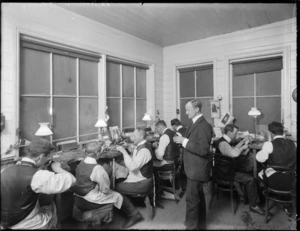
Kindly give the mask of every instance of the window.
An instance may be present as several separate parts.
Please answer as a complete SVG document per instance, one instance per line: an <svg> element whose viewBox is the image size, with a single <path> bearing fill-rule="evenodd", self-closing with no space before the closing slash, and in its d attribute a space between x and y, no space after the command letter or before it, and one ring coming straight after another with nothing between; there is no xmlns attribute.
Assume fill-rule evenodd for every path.
<svg viewBox="0 0 300 231"><path fill-rule="evenodd" d="M146 66L140 66L132 64L126 63L122 63L114 61L107 61L107 99L108 113L110 117L108 121L108 126L117 126L123 129L128 128L145 126L145 122L142 119L147 109L146 88Z"/></svg>
<svg viewBox="0 0 300 231"><path fill-rule="evenodd" d="M94 126L97 120L98 114L98 103L99 99L98 88L98 65L100 56L77 50L73 48L59 46L54 44L40 40L32 39L27 36L21 36L20 63L20 135L22 139L32 140L36 131L39 127L38 122L48 122L52 124L52 142L56 143L57 141L74 139L79 142L98 138L97 130Z"/></svg>
<svg viewBox="0 0 300 231"><path fill-rule="evenodd" d="M256 107L261 111L262 115L257 118L257 124L266 125L273 121L281 122L282 115L281 114L281 79L282 57L274 57L272 58L255 60L251 61L236 62L232 64L233 75L232 78L232 110L233 114L236 119L236 123L239 127L241 131L249 131L250 133L254 133L254 119L247 115L251 107Z"/></svg>
<svg viewBox="0 0 300 231"><path fill-rule="evenodd" d="M208 65L206 66L202 66L190 68L185 68L179 69L179 80L180 102L180 115L181 121L184 126L188 126L190 121L186 114L185 108L185 104L189 101L195 98L200 98L202 102L202 113L205 118L209 123L213 124L212 117L211 119L210 101L213 97L214 93L213 92L213 65Z"/></svg>

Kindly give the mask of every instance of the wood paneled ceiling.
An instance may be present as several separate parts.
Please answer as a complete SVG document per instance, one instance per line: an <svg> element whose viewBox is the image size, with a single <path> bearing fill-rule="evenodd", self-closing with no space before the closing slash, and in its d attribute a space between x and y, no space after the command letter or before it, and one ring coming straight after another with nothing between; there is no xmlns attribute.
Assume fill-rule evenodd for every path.
<svg viewBox="0 0 300 231"><path fill-rule="evenodd" d="M192 41L202 39L209 37L260 26L296 17L296 4L281 3L277 4L264 4L260 3L246 4L224 4L218 3L204 4L200 3L180 4L174 4L144 3L145 4L132 3L57 3L58 6L101 23L163 47Z"/></svg>

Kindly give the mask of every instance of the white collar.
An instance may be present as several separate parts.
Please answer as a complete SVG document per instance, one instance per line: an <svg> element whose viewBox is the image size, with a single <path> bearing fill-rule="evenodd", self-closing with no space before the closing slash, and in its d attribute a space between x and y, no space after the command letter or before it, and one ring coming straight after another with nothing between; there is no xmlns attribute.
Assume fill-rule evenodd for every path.
<svg viewBox="0 0 300 231"><path fill-rule="evenodd" d="M32 163L36 166L36 162L32 159L27 157L24 157L20 160L23 161L24 161Z"/></svg>
<svg viewBox="0 0 300 231"><path fill-rule="evenodd" d="M97 164L97 163L96 159L91 157L87 156L84 160L85 163L92 164Z"/></svg>
<svg viewBox="0 0 300 231"><path fill-rule="evenodd" d="M199 118L203 115L201 114L200 114L196 116L192 119L192 120L194 124L197 120Z"/></svg>
<svg viewBox="0 0 300 231"><path fill-rule="evenodd" d="M223 136L225 140L229 143L231 142L231 138L229 137L225 134Z"/></svg>
<svg viewBox="0 0 300 231"><path fill-rule="evenodd" d="M163 131L164 134L165 132L168 128L165 128Z"/></svg>
<svg viewBox="0 0 300 231"><path fill-rule="evenodd" d="M139 143L138 143L136 147L137 147L145 143L146 141L147 140L143 140Z"/></svg>
<svg viewBox="0 0 300 231"><path fill-rule="evenodd" d="M182 125L179 125L176 130L178 131L181 127L182 129Z"/></svg>
<svg viewBox="0 0 300 231"><path fill-rule="evenodd" d="M277 139L278 138L286 138L282 135L277 135L275 136L274 136L273 140Z"/></svg>

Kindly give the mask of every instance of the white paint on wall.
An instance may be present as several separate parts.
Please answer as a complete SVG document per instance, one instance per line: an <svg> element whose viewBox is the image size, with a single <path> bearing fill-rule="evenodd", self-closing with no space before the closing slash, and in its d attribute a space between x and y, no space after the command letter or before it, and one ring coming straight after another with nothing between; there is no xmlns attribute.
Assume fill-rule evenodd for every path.
<svg viewBox="0 0 300 231"><path fill-rule="evenodd" d="M1 3L2 10L1 39L3 49L1 51L1 76L2 80L1 89L1 111L5 116L9 114L13 115L11 119L6 122L10 125L1 133L1 154L6 151L9 146L17 141L16 130L18 127L18 91L17 87L19 75L17 72L18 68L18 34L22 33L53 41L102 54L114 56L123 59L146 64L156 68L150 70L150 76L147 75L150 87L148 97L148 106L154 110L158 109L162 111L164 105L158 104L159 108L155 108L155 103L163 100L162 91L155 91L156 85L161 83L153 78L162 79L163 60L161 47L133 36L71 12L50 3Z"/></svg>
<svg viewBox="0 0 300 231"><path fill-rule="evenodd" d="M164 71L163 75L165 84L163 85L164 99L165 104L172 105L171 107L165 107L163 117L167 122L176 117L174 108L178 108L178 103L176 99L178 99L176 88L178 84L176 81L176 73L175 71L177 66L197 64L209 61L214 62L214 96L215 100L219 94L223 97L221 103L221 113L223 114L230 110L230 90L229 85L230 81L229 64L229 59L235 57L250 56L256 54L272 53L274 51L278 50L283 53L287 50L286 55L287 62L290 67L286 70L285 77L287 89L283 92L284 103L283 107L285 112L284 118L285 124L295 140L297 131L296 126L297 121L296 112L296 104L291 98L291 93L296 85L296 42L295 19L292 19L246 30L240 31L228 34L176 45L163 48L163 53ZM214 125L219 126L219 120L216 120Z"/></svg>

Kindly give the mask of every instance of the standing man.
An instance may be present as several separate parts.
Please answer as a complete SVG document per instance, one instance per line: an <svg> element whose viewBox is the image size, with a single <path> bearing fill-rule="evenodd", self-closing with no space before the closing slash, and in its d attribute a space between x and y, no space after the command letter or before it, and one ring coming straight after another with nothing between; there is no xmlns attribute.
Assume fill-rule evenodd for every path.
<svg viewBox="0 0 300 231"><path fill-rule="evenodd" d="M37 139L30 144L25 156L15 165L9 166L2 170L1 175L1 225L3 228L16 229L55 229L57 224L57 217L55 204L46 205L41 207L39 204L39 194L54 194L61 193L69 189L76 181L75 177L67 171L61 168L61 164L58 162L52 162L51 167L54 172L40 169L48 160L47 157L53 147L49 141L45 139Z"/></svg>
<svg viewBox="0 0 300 231"><path fill-rule="evenodd" d="M187 176L186 207L186 229L206 229L206 207L205 198L203 190L203 183L209 180L209 168L210 170L209 155L210 145L212 137L212 126L206 121L201 112L202 104L199 98L190 101L185 105L186 113L192 121L189 126L186 133L186 138L178 136L173 137L175 142L182 145L184 149L183 154L184 169Z"/></svg>

